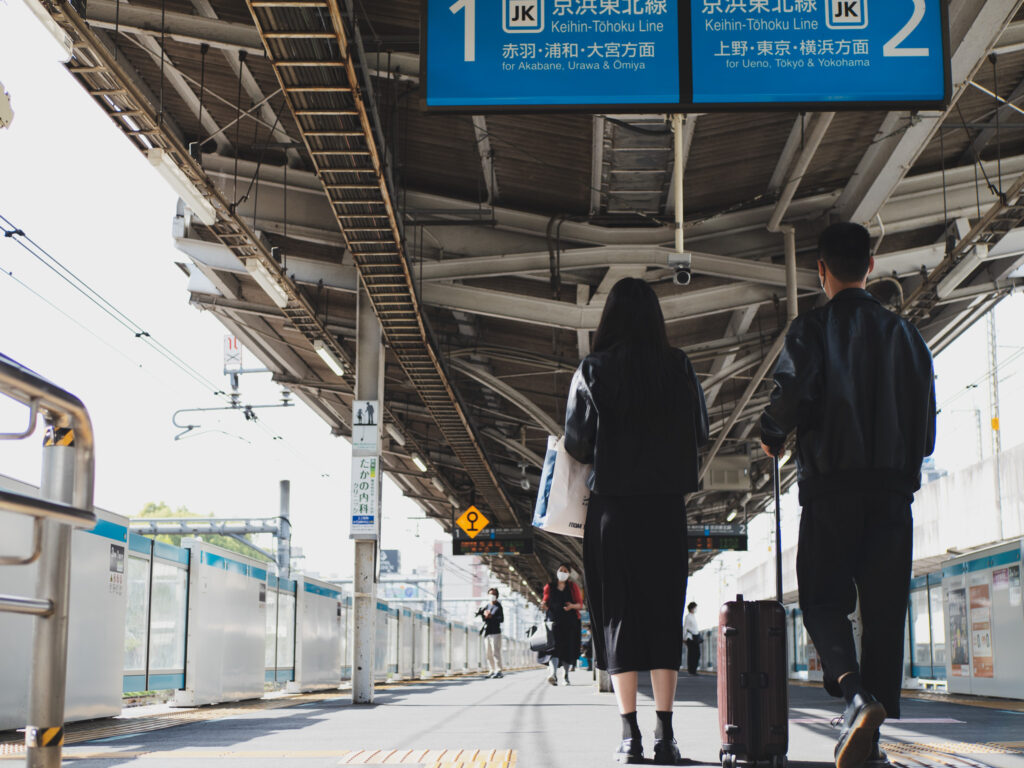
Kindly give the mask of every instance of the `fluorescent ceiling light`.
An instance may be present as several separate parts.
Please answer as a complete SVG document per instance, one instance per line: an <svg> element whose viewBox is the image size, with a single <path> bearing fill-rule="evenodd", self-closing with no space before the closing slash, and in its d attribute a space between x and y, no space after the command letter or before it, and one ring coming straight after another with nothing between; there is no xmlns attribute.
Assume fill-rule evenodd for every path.
<svg viewBox="0 0 1024 768"><path fill-rule="evenodd" d="M422 472L427 472L427 466L419 455L415 454L412 454L411 459L415 466Z"/></svg>
<svg viewBox="0 0 1024 768"><path fill-rule="evenodd" d="M73 50L73 41L67 33L53 18L48 11L39 0L25 0L25 4L46 28L66 54L64 58L65 63L71 57Z"/></svg>
<svg viewBox="0 0 1024 768"><path fill-rule="evenodd" d="M731 522L736 518L738 514L738 510L732 510L726 519L726 522Z"/></svg>
<svg viewBox="0 0 1024 768"><path fill-rule="evenodd" d="M162 148L153 148L147 151L147 156L151 164L193 212L198 219L208 226L214 225L217 220L216 210L208 200Z"/></svg>
<svg viewBox="0 0 1024 768"><path fill-rule="evenodd" d="M457 509L461 506L459 501L453 496L447 496L448 500L452 507Z"/></svg>
<svg viewBox="0 0 1024 768"><path fill-rule="evenodd" d="M289 300L289 296L277 279L263 263L258 258L250 258L245 260L245 267L248 272L278 307L283 308L287 307Z"/></svg>
<svg viewBox="0 0 1024 768"><path fill-rule="evenodd" d="M314 341L313 347L315 351L320 357L336 375L340 377L344 375L344 365L326 343L321 338Z"/></svg>
<svg viewBox="0 0 1024 768"><path fill-rule="evenodd" d="M435 476L431 480L432 485L439 491L442 492L444 491L444 486L439 478Z"/></svg>
<svg viewBox="0 0 1024 768"><path fill-rule="evenodd" d="M406 442L404 435L401 432L393 423L386 423L385 429L390 437L400 446L404 446Z"/></svg>

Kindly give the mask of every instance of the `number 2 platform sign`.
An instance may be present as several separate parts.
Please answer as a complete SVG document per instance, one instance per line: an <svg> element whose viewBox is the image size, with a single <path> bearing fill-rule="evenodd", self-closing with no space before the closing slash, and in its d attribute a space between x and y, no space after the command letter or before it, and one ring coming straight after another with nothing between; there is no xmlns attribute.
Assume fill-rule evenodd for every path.
<svg viewBox="0 0 1024 768"><path fill-rule="evenodd" d="M950 89L946 0L424 0L423 81L427 110L479 112L575 109L610 112L764 109L939 109L949 103Z"/></svg>

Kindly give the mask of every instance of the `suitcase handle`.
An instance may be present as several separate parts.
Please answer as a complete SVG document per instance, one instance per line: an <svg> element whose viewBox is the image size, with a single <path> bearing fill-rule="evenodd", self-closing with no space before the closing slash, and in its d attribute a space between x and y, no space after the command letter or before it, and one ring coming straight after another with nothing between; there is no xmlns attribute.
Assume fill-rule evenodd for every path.
<svg viewBox="0 0 1024 768"><path fill-rule="evenodd" d="M739 631L734 627L725 626L722 631L724 636L729 637L736 635Z"/></svg>

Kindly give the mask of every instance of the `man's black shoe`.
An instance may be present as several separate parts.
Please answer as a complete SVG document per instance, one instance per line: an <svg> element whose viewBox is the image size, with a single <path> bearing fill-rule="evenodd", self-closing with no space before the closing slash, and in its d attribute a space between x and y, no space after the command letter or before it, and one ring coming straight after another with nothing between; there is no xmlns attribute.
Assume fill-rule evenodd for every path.
<svg viewBox="0 0 1024 768"><path fill-rule="evenodd" d="M868 694L856 694L846 709L843 716L844 726L835 749L835 760L837 768L861 768L871 755L874 743L874 735L887 716L884 706Z"/></svg>
<svg viewBox="0 0 1024 768"><path fill-rule="evenodd" d="M678 765L682 759L675 739L656 739L654 745L654 750L653 763L659 765Z"/></svg>
<svg viewBox="0 0 1024 768"><path fill-rule="evenodd" d="M641 738L623 738L614 755L616 762L628 764L637 764L643 762L643 751Z"/></svg>

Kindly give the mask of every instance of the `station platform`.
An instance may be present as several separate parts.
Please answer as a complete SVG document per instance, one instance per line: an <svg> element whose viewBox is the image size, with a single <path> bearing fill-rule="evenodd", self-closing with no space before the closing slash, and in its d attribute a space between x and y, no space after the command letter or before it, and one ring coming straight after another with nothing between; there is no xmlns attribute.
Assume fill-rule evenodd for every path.
<svg viewBox="0 0 1024 768"><path fill-rule="evenodd" d="M598 693L589 673L576 672L571 686L550 687L542 668L531 668L494 680L473 676L380 685L373 706L354 706L344 691L271 696L259 701L183 710L148 707L127 710L122 717L69 725L64 763L87 768L134 766L173 768L225 765L309 768L343 765L410 765L428 768L578 768L611 765L620 727L613 695ZM976 701L931 695L904 699L904 719L885 724L882 737L893 761L907 768L938 766L945 768L1024 768L1024 708L1020 702ZM790 688L790 765L794 768L828 768L837 732L830 723L841 707L818 687L795 685ZM689 765L717 766L718 747L715 676L682 676L678 685L675 726L680 747ZM649 753L655 716L649 688L642 688L639 711ZM14 766L25 757L8 732L9 742L0 746L0 763Z"/></svg>

